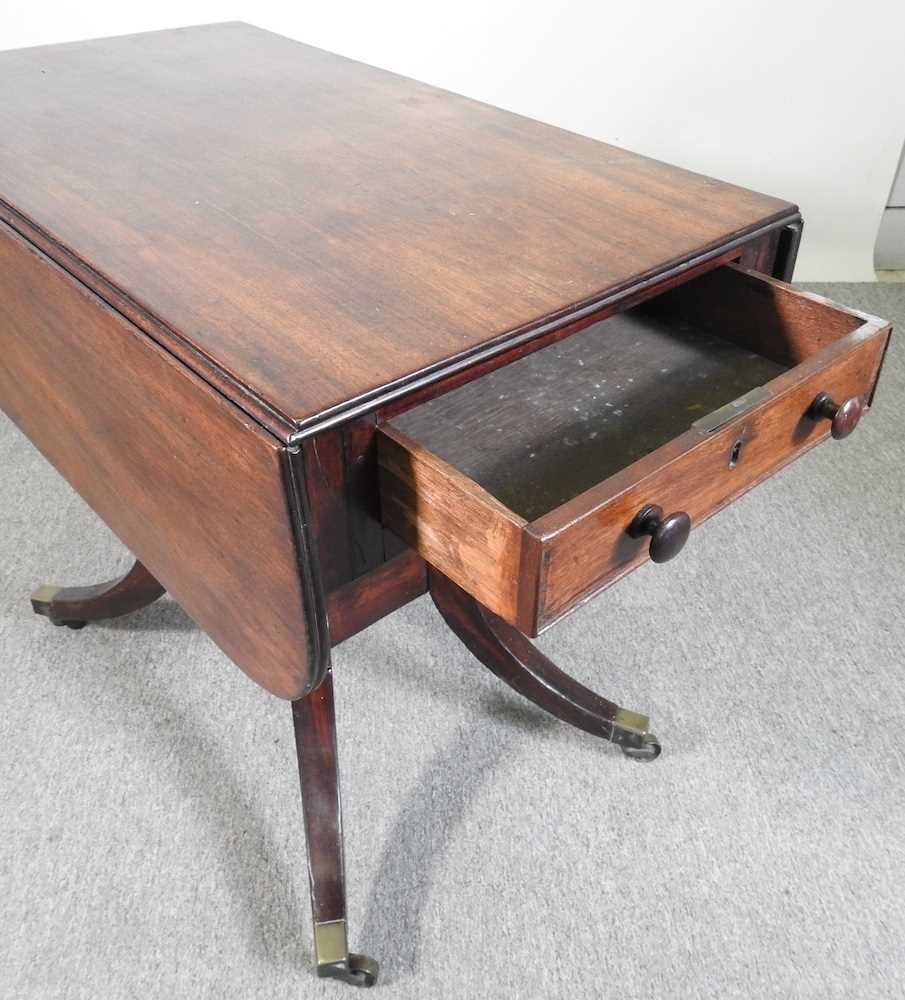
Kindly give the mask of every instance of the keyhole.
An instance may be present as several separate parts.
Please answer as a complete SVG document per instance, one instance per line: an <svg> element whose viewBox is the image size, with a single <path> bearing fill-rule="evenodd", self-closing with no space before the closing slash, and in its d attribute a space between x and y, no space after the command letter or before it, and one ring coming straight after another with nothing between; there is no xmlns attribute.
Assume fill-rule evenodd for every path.
<svg viewBox="0 0 905 1000"><path fill-rule="evenodd" d="M743 443L742 439L738 439L734 444L730 453L729 468L734 469L737 465L740 459Z"/></svg>

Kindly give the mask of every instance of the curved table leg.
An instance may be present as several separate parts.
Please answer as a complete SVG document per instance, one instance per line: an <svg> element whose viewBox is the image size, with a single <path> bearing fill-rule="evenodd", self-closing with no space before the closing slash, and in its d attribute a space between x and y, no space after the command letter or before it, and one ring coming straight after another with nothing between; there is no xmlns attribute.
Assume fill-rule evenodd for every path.
<svg viewBox="0 0 905 1000"><path fill-rule="evenodd" d="M627 756L644 761L652 760L659 756L662 747L650 731L648 717L622 708L589 690L561 670L532 644L526 636L491 612L445 576L430 569L430 591L434 602L447 624L478 659L502 680L524 697L559 719L587 732L617 744Z"/></svg>
<svg viewBox="0 0 905 1000"><path fill-rule="evenodd" d="M55 625L78 629L83 628L88 622L118 617L140 609L152 603L165 593L165 589L137 559L132 568L120 578L94 586L62 588L49 585L42 586L32 594L31 601L35 613L46 617Z"/></svg>

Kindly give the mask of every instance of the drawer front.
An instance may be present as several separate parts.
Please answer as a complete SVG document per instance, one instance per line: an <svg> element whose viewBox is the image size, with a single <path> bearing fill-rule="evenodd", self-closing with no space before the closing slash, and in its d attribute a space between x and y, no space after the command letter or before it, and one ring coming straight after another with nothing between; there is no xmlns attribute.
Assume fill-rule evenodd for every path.
<svg viewBox="0 0 905 1000"><path fill-rule="evenodd" d="M636 515L647 505L688 513L693 527L829 435L830 422L808 416L813 400L822 392L839 401L860 398L868 409L889 335L888 325L762 277L731 268L664 296L660 304L682 337L689 321L701 323L708 335L730 327L738 350L750 358L760 351L775 363L775 374L750 395L750 401L719 421L700 421L610 474L540 516L529 515L524 495L517 498L528 516L522 516L488 491L501 488L499 456L517 463L536 430L538 396L515 402L523 376L513 371L508 381L487 382L486 422L475 390L459 389L379 428L378 437L383 521L423 557L489 609L531 636L648 559L650 538L631 538L628 529ZM547 382L568 398L570 369L562 368ZM522 450L498 445L505 429ZM613 351L598 338L594 351ZM436 426L458 428L454 433L437 432Z"/></svg>
<svg viewBox="0 0 905 1000"><path fill-rule="evenodd" d="M0 406L129 548L233 660L264 687L286 698L300 697L310 680L309 615L298 567L292 518L285 486L285 449L123 318L7 227L0 224Z"/></svg>
<svg viewBox="0 0 905 1000"><path fill-rule="evenodd" d="M774 381L774 398L740 416L710 435L692 431L651 455L526 528L543 550L538 597L538 629L546 626L647 559L649 539L633 539L626 530L637 513L648 504L658 504L665 512L686 511L695 526L829 435L829 421L814 422L805 415L816 396L823 391L840 400L871 396L888 335L870 335L853 347L840 344L821 364L800 366ZM805 376L808 366L817 369Z"/></svg>

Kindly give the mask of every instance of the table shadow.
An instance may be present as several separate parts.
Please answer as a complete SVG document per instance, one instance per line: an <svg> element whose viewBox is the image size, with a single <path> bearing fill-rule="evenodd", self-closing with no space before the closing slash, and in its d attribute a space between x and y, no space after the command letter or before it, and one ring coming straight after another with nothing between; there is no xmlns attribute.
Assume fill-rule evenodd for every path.
<svg viewBox="0 0 905 1000"><path fill-rule="evenodd" d="M380 980L384 985L424 973L420 966L422 917L433 888L431 874L451 844L472 803L502 763L511 764L524 740L537 735L538 729L554 728L558 725L529 704L519 705L507 691L476 700L473 718L430 758L422 769L419 778L398 809L385 841L359 931L353 927L353 939L372 954L386 957ZM428 792L442 780L442 799Z"/></svg>
<svg viewBox="0 0 905 1000"><path fill-rule="evenodd" d="M228 917L244 924L244 936L252 950L270 967L283 968L302 978L312 974L313 960L300 800L295 795L288 808L297 810L297 863L282 861L286 845L277 837L272 823L259 809L225 756L222 728L209 737L180 698L166 690L152 672L122 669L120 665L84 657L78 674L87 697L102 684L106 700L125 717L140 707L143 725L132 728L136 743L143 742L146 765L174 783L203 825L212 831L207 844L221 855L220 869L237 904ZM175 622L178 630L197 628L178 606L170 602L175 612L164 611L162 622ZM285 735L287 751L293 747L291 720L287 705ZM294 770L294 750L285 754L287 774ZM144 610L128 617L134 622L146 614ZM297 792L297 784L291 780L290 787Z"/></svg>
<svg viewBox="0 0 905 1000"><path fill-rule="evenodd" d="M183 609L177 602L170 598L165 597L148 606L124 616L90 623L88 627L114 630L152 632L189 632L199 630L199 626Z"/></svg>
<svg viewBox="0 0 905 1000"><path fill-rule="evenodd" d="M511 691L490 675L462 646L462 670L475 672L468 720L423 766L420 778L398 808L383 847L361 922L351 913L352 946L385 960L381 973L382 985L421 974L421 924L433 888L431 874L452 842L473 801L503 762L511 763L523 743L545 732L558 739L588 739ZM238 903L233 916L246 924L245 936L262 961L303 976L313 968L300 804L296 800L288 806L298 811L298 864L280 861L285 848L231 769L221 741L197 725L191 709L146 671L122 671L88 658L80 672L88 690L101 683L108 698L116 698L125 713L141 708L149 768L154 757L178 730L181 752L166 754L166 775L184 794L212 834L208 842L221 853L223 872ZM413 642L401 643L391 681L426 689L439 701L462 705L462 686L452 675L431 668L412 654ZM120 630L189 632L198 628L176 602L165 599L131 615L89 626ZM429 649L433 623L411 620L406 623ZM442 799L424 792L442 780ZM291 727L287 711L287 745L291 745ZM262 878L261 858L267 858L268 870ZM287 754L287 769L295 763Z"/></svg>

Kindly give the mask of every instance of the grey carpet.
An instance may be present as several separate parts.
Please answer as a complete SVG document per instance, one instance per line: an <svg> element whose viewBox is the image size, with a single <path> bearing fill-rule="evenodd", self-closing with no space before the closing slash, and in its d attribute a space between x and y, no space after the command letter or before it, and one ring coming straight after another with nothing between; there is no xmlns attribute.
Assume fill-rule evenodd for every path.
<svg viewBox="0 0 905 1000"><path fill-rule="evenodd" d="M541 647L602 693L650 714L666 750L652 766L630 762L613 748L543 717L478 666L422 598L339 648L335 655L353 945L384 963L379 995L389 998L721 998L899 998L905 995L905 684L905 510L905 336L890 353L875 409L851 440L821 447L710 521L669 566L646 566L542 638ZM0 745L0 996L7 998L290 998L343 995L350 987L313 978L303 842L288 708L246 680L169 600L123 621L72 633L33 618L26 597L37 582L92 582L129 563L126 552L8 422L0 418L0 648L3 671ZM809 286L896 322L905 335L905 285Z"/></svg>

